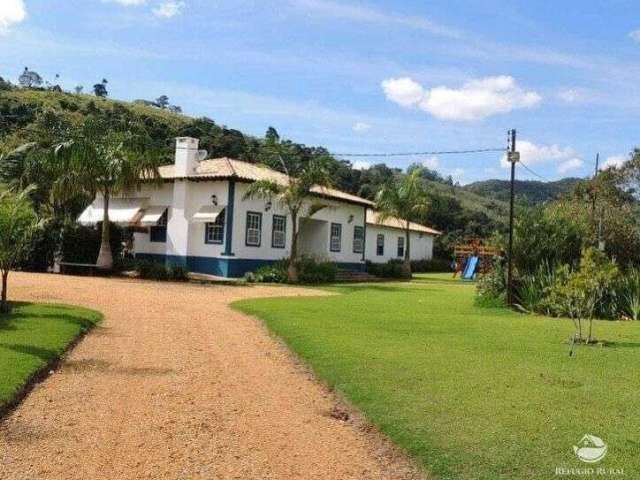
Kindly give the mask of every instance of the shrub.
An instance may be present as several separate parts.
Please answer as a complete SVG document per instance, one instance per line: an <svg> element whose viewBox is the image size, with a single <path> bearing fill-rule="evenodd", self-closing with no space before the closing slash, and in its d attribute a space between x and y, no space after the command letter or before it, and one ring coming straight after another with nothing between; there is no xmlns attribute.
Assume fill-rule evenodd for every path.
<svg viewBox="0 0 640 480"><path fill-rule="evenodd" d="M415 260L411 262L412 273L434 273L451 272L451 261L444 258L434 258L429 260Z"/></svg>
<svg viewBox="0 0 640 480"><path fill-rule="evenodd" d="M384 278L404 278L402 266L403 262L397 259L392 259L385 263L381 264L377 263L367 262L366 265L367 272L373 275Z"/></svg>
<svg viewBox="0 0 640 480"><path fill-rule="evenodd" d="M179 281L183 282L189 280L189 271L187 267L179 264L175 264L168 267L168 279L174 281Z"/></svg>
<svg viewBox="0 0 640 480"><path fill-rule="evenodd" d="M337 266L334 262L324 261L319 261L311 257L303 257L298 260L298 273L300 283L307 283L311 284L324 283L331 283L335 281L337 273Z"/></svg>
<svg viewBox="0 0 640 480"><path fill-rule="evenodd" d="M286 262L277 262L273 264L261 267L253 274L253 281L267 283L287 283L288 278L287 273ZM245 275L248 282L252 280Z"/></svg>
<svg viewBox="0 0 640 480"><path fill-rule="evenodd" d="M515 295L518 304L525 310L532 312L546 311L547 307L546 298L548 291L556 282L556 271L545 262L533 273L522 277L516 284Z"/></svg>
<svg viewBox="0 0 640 480"><path fill-rule="evenodd" d="M484 307L491 307L504 306L506 303L506 292L507 288L506 275L506 271L503 261L496 260L492 269L486 274L480 277L477 283L476 290L476 305Z"/></svg>
<svg viewBox="0 0 640 480"><path fill-rule="evenodd" d="M140 260L136 262L136 270L140 278L145 279L155 280L159 280L163 281L169 279L169 275L168 268L162 263L152 261L148 260Z"/></svg>
<svg viewBox="0 0 640 480"><path fill-rule="evenodd" d="M616 290L619 296L622 315L633 320L640 320L640 271L636 268L630 268L624 275L620 277Z"/></svg>

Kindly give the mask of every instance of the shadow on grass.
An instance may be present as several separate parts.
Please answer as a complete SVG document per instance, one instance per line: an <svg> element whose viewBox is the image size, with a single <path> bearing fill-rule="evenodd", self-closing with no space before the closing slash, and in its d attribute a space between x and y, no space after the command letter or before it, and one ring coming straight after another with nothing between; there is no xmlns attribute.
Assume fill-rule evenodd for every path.
<svg viewBox="0 0 640 480"><path fill-rule="evenodd" d="M618 342L614 341L612 342L607 342L606 347L609 348L640 348L640 342Z"/></svg>
<svg viewBox="0 0 640 480"><path fill-rule="evenodd" d="M0 343L0 348L5 348L21 354L31 355L37 357L43 361L48 362L56 358L60 355L60 352L50 349L30 345L12 344L8 344Z"/></svg>

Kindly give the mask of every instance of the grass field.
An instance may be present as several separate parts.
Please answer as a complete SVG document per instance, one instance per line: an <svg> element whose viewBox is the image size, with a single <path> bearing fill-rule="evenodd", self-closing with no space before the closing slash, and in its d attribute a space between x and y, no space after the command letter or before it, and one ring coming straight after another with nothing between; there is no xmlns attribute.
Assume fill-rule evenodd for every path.
<svg viewBox="0 0 640 480"><path fill-rule="evenodd" d="M518 314L505 309L483 309L473 305L474 286L450 280L448 275L425 275L410 284L404 283L336 286L329 289L341 295L312 298L276 298L245 301L235 304L236 308L260 318L314 369L318 377L340 392L395 441L413 455L437 478L492 479L503 478L524 479L558 478L556 468L585 468L624 469L624 478L640 478L640 322L595 322L595 336L614 343L606 347L580 347L575 358L569 358L567 340L574 330L571 321ZM600 437L609 445L606 457L598 464L581 463L572 450L586 432Z"/></svg>
<svg viewBox="0 0 640 480"><path fill-rule="evenodd" d="M101 314L85 309L54 305L22 304L16 306L11 314L7 316L0 315L0 410L14 399L16 395L34 374L46 365L60 357L71 342L101 319Z"/></svg>

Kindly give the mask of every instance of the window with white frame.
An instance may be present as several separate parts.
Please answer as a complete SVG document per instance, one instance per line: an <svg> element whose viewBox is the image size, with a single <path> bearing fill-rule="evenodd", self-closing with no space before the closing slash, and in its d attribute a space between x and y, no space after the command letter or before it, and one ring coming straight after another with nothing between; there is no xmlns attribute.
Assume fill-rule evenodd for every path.
<svg viewBox="0 0 640 480"><path fill-rule="evenodd" d="M342 225L337 223L331 223L330 249L331 252L341 252L341 237Z"/></svg>
<svg viewBox="0 0 640 480"><path fill-rule="evenodd" d="M261 242L262 214L258 212L247 212L246 223L246 229L245 244L248 246L260 246Z"/></svg>
<svg viewBox="0 0 640 480"><path fill-rule="evenodd" d="M224 240L225 216L225 211L223 210L217 217L215 222L209 222L205 224L205 244L222 244Z"/></svg>
<svg viewBox="0 0 640 480"><path fill-rule="evenodd" d="M382 234L378 234L376 240L376 255L379 256L383 256L384 254L384 235Z"/></svg>
<svg viewBox="0 0 640 480"><path fill-rule="evenodd" d="M286 242L286 216L278 215L273 214L272 231L272 248L285 248Z"/></svg>
<svg viewBox="0 0 640 480"><path fill-rule="evenodd" d="M354 226L353 249L353 253L363 253L364 249L364 242L365 234L364 227L360 226Z"/></svg>
<svg viewBox="0 0 640 480"><path fill-rule="evenodd" d="M397 256L401 258L404 258L405 252L405 237L401 236L402 237L398 237L397 250Z"/></svg>

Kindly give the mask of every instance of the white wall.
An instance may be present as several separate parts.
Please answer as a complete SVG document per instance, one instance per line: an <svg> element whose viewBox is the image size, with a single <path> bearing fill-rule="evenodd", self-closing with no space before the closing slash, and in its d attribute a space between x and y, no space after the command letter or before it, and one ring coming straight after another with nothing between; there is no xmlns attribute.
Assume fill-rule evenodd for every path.
<svg viewBox="0 0 640 480"><path fill-rule="evenodd" d="M206 181L198 182L178 180L174 182L168 182L159 187L154 185L144 185L136 195L150 198L149 205L169 205L168 216L167 243L149 242L149 233L135 233L135 252L140 253L168 254L183 256L220 257L225 250L225 244L206 244L204 240L204 224L190 222L193 215L203 206L212 204L211 196L216 194L219 206L226 206L228 201L228 181ZM278 260L289 256L292 238L292 229L291 218L287 215L285 248L272 248L272 221L274 215L286 215L286 210L275 201L267 212L265 199L244 199L248 184L237 181L235 191L232 249L236 259ZM364 207L330 200L319 200L329 206L312 216L313 224L318 226L314 233L323 237L302 239L303 250L312 251L316 257L343 263L362 263L362 253L353 253L354 226L364 226ZM246 246L246 216L248 211L262 213L262 234L260 246ZM331 222L342 224L341 252L329 252ZM367 252L370 247L368 234L367 239Z"/></svg>
<svg viewBox="0 0 640 480"><path fill-rule="evenodd" d="M366 259L374 263L385 263L392 259L402 259L397 256L398 244L398 237L405 237L403 230L376 225L368 224L366 232ZM410 254L411 260L416 260L431 259L433 254L433 236L425 233L411 232L410 237L411 249ZM379 256L376 254L377 250L377 234L384 234L384 256Z"/></svg>
<svg viewBox="0 0 640 480"><path fill-rule="evenodd" d="M266 199L252 199L242 200L249 184L237 182L235 192L233 247L236 258L278 260L289 256L292 237L292 229L291 218L287 215L287 240L285 249L271 248L272 223L273 215L286 215L286 211L274 200L270 211L265 211ZM325 241L316 243L323 250L315 252L317 257L324 258L337 262L352 263L358 263L362 261L362 254L353 253L353 230L356 225L363 226L364 218L364 207L329 200L318 199L323 203L327 204L330 208L325 208L313 215L312 219L327 222L327 229L321 229L326 237ZM262 238L260 247L247 246L245 240L246 216L248 211L262 213ZM342 243L340 252L329 252L330 222L342 224ZM354 217L349 224L349 216Z"/></svg>

